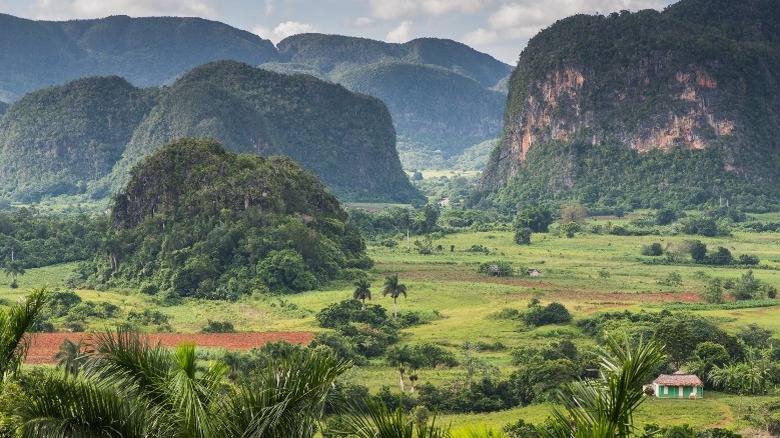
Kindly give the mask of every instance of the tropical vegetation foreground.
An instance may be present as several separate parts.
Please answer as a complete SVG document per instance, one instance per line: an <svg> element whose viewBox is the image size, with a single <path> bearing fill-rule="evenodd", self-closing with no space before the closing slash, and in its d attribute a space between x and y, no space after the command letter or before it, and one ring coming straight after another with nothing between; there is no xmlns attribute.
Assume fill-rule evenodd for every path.
<svg viewBox="0 0 780 438"><path fill-rule="evenodd" d="M354 365L337 378L335 393L353 400L371 393L378 409L385 404L391 411L400 405L421 424L437 410L436 425L508 427L508 436L532 436L527 424L542 426L558 402L558 390L580 379L598 377L600 345L606 345L605 330L634 349L641 338L665 344L665 359L641 379L644 384L677 366L698 373L707 385L704 400L662 400L649 397L633 414L633 423L640 431L688 424L692 430L776 431L778 367L776 340L780 308L771 297L780 267L779 235L733 224L729 236L703 237L683 234L681 221L665 226L648 226L658 232L632 236L604 233L605 228L637 231L657 212L642 211L625 218L590 218L569 234L565 224L552 224L548 232L532 233L530 245L518 245L511 227L496 226L490 231L435 231L409 238L403 233L374 238L367 251L375 264L366 277L334 283L324 289L287 295L258 294L227 301L151 296L134 291L81 289L72 287L75 263L30 269L16 279L20 289L11 289L12 275L1 284L0 296L8 306L34 287L48 285L49 303L36 329L104 332L130 320L140 331L194 333L204 331L315 331L311 350L278 343L246 353L184 347L173 353L153 350L170 365L165 372L188 369L182 357L204 365L220 358L230 366L217 373L235 389L257 377L251 370L262 370L290 355L321 355L334 368L350 360ZM693 240L705 245L705 255L719 255L724 247L737 261L743 255L758 258L758 264L697 262L689 253ZM36 368L24 367L20 382L4 386L9 390L44 377ZM334 432L350 419L331 415L322 427ZM753 295L747 299L733 299L748 283ZM189 378L208 378L207 368L195 368ZM642 255L659 243L664 256ZM773 215L758 215L754 220L772 224ZM398 318L392 318L393 297L397 298ZM723 301L712 298L713 289L719 289ZM386 289L404 285L406 294ZM541 275L530 277L533 268Z"/></svg>

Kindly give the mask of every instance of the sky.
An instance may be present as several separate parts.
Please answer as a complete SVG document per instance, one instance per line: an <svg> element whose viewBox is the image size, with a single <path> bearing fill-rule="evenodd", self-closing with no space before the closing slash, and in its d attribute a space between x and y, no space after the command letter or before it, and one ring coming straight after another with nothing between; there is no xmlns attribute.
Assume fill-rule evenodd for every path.
<svg viewBox="0 0 780 438"><path fill-rule="evenodd" d="M252 32L275 43L290 35L308 32L348 35L399 43L421 37L449 38L464 43L514 66L520 53L530 38L559 19L578 13L605 15L623 10L662 9L674 1L670 0L0 0L0 13L38 20L58 20L100 18L112 15L147 16L195 16L223 22L234 27Z"/></svg>

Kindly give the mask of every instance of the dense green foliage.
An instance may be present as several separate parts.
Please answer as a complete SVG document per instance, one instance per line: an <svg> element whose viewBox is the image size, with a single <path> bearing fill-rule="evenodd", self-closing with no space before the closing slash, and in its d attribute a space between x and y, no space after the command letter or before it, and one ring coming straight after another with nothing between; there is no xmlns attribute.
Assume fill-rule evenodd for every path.
<svg viewBox="0 0 780 438"><path fill-rule="evenodd" d="M12 100L30 91L84 77L99 75L119 75L138 86L158 86L196 66L213 60L232 59L257 65L275 59L277 54L272 43L253 34L221 23L197 18L165 17L132 18L125 16L115 16L94 20L73 20L57 22L36 21L0 14L0 100Z"/></svg>
<svg viewBox="0 0 780 438"><path fill-rule="evenodd" d="M526 202L541 199L572 199L590 206L624 205L649 207L670 202L686 207L727 202L761 211L778 205L779 130L775 121L779 113L777 73L780 69L777 33L778 11L773 0L751 0L743 2L683 0L663 11L620 12L604 16L578 15L559 21L534 37L522 53L510 83L503 145L494 152L482 181L483 188L498 188L516 176L501 196L508 202ZM520 151L520 143L529 136L535 138L529 150ZM669 149L668 153L632 151L658 148Z"/></svg>
<svg viewBox="0 0 780 438"><path fill-rule="evenodd" d="M191 296L213 298L232 298L255 291L293 292L310 289L335 278L347 267L366 268L372 263L364 254L364 245L358 231L346 222L348 217L337 201L316 179L288 158L238 155L226 151L214 140L183 139L163 147L133 169L131 179L124 191L116 197L111 216L111 227L91 268L94 280L111 284L129 283L149 293L159 292L171 296Z"/></svg>
<svg viewBox="0 0 780 438"><path fill-rule="evenodd" d="M518 177L509 181L505 187L487 196L482 205L492 205L507 211L516 211L518 205L528 205L544 200L559 203L575 201L601 212L617 213L639 208L662 208L672 206L677 209L706 206L717 208L722 199L755 211L767 211L779 205L773 191L767 191L765 186L748 181L741 175L723 169L720 152L714 149L694 150L676 148L668 152L657 150L640 153L616 143L607 143L594 147L582 142L563 143L555 142L530 149L527 156L527 166L520 169Z"/></svg>
<svg viewBox="0 0 780 438"><path fill-rule="evenodd" d="M154 103L154 90L142 91L118 77L78 79L63 86L49 88L26 95L14 103L0 122L0 165L4 170L0 175L0 197L9 197L26 202L36 202L43 196L84 193L89 183L105 176L119 159L138 125Z"/></svg>
<svg viewBox="0 0 780 438"><path fill-rule="evenodd" d="M65 262L90 259L99 248L105 227L105 220L85 216L71 217L55 217L41 214L30 208L20 208L10 212L0 212L0 261L4 266L13 261L17 263L23 268L35 268Z"/></svg>

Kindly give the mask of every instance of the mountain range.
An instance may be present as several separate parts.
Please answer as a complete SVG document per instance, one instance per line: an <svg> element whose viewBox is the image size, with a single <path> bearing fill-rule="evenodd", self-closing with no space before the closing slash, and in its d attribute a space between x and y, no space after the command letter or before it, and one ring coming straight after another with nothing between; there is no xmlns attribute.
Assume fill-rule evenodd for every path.
<svg viewBox="0 0 780 438"><path fill-rule="evenodd" d="M31 203L45 196L88 194L97 199L105 199L123 188L134 165L164 144L183 137L210 137L218 139L230 150L265 155L288 155L316 174L342 200L397 202L422 202L424 198L412 186L402 169L395 147L395 135L390 114L380 99L351 92L342 86L304 75L284 75L233 61L218 61L195 68L168 87L141 89L118 77L91 77L27 94L10 106L0 123L0 196Z"/></svg>
<svg viewBox="0 0 780 438"><path fill-rule="evenodd" d="M198 65L217 60L233 60L285 73L304 73L345 85L349 89L373 95L385 101L392 115L399 139L399 147L404 164L415 167L446 166L449 160L471 146L500 135L505 91L502 87L511 70L510 66L460 43L445 39L421 38L402 44L395 44L361 38L316 34L305 34L288 37L275 47L270 41L221 23L198 18L160 17L137 18L114 16L101 19L63 21L36 21L0 14L0 101L10 102L19 99L23 94L84 77L99 76L120 76L136 87L144 88L172 84L177 78Z"/></svg>

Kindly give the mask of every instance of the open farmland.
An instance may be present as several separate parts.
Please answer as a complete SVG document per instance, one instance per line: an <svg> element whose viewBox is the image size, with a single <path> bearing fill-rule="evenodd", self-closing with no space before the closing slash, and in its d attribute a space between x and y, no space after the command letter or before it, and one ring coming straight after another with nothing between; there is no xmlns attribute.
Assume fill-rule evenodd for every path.
<svg viewBox="0 0 780 438"><path fill-rule="evenodd" d="M766 300L744 308L727 295L725 305L707 305L699 295L713 278L737 279L748 270L743 266L716 267L685 262L666 264L660 259L640 255L641 247L656 242L670 247L693 238L685 235L615 236L582 232L570 238L549 233L533 234L531 246L514 245L510 231L489 231L433 235L434 254L426 255L415 252L412 236L408 253L406 236L396 236L396 247L370 246L368 251L375 262L370 278L373 302L392 312L392 299L380 296L385 276L397 274L408 289L408 297L398 299L399 313L417 312L423 323L402 330L400 345L435 344L462 359L464 354L476 358L505 378L519 369L512 361L511 352L518 347L542 347L563 339L571 340L581 352L596 352L596 342L577 327L577 322L604 312L659 312L667 307L676 312L687 311L710 318L731 334L751 323L780 332L780 307ZM152 335L168 346L180 341L195 341L200 347L247 348L264 343L263 332L298 332L291 341L307 343L315 333L330 331L319 327L314 316L326 306L352 297L354 285L342 282L327 289L282 296L246 296L234 302L224 302L186 299L164 305L134 291L76 291L84 300L114 302L120 309L115 318L85 320L89 329L102 329L123 322L130 311L155 310L167 316L173 333L197 334L210 320L233 322L238 335ZM687 424L702 428L715 427L744 428L746 423L736 421L738 397L707 391L703 401L694 402L690 410L681 406L685 401L649 400L637 415L637 423L666 421L670 424ZM752 274L763 283L780 287L780 235L773 233L752 233L737 231L730 237L706 238L695 236L711 248L723 246L735 254L757 255L761 261ZM476 414L443 414L444 419L456 425L487 423L498 427L521 418L539 424L549 413L549 404L533 404L496 412ZM498 318L496 314L506 308L524 312L532 298L542 303L561 302L573 316L572 324L533 327L516 320ZM397 368L380 359L353 368L343 379L368 388L373 394L388 386L391 394L399 394ZM74 264L29 270L20 280L22 290L9 290L5 278L0 285L0 299L13 300L30 287L48 284L49 290L64 289L63 279ZM464 379L463 366L418 370L418 386L427 383L442 387ZM519 276L496 277L476 272L481 263L506 260L517 270L522 267L539 269L540 277ZM668 285L662 281L672 273L679 274L680 284ZM70 336L58 334L49 340L49 351L56 347L54 339ZM53 320L55 328L63 330L65 320ZM607 219L591 220L588 226L607 223ZM29 362L42 363L46 359L36 359L34 348ZM610 219L613 224L628 223L629 219ZM480 345L500 345L494 349L473 348ZM670 409L679 414L667 416Z"/></svg>

